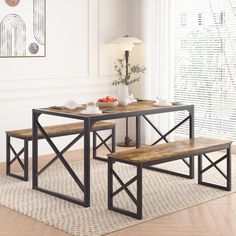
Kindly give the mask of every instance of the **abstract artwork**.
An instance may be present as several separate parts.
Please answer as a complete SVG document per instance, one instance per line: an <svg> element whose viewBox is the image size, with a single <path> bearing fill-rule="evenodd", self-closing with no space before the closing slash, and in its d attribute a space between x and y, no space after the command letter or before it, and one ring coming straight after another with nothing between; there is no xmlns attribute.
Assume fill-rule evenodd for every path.
<svg viewBox="0 0 236 236"><path fill-rule="evenodd" d="M0 0L0 57L41 57L45 56L46 46L45 44L46 40L46 0Z"/></svg>

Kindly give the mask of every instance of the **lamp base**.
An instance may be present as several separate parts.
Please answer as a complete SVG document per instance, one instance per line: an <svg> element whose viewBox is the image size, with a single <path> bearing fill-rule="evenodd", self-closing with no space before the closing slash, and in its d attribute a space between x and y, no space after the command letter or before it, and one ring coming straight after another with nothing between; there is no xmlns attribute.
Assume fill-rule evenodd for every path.
<svg viewBox="0 0 236 236"><path fill-rule="evenodd" d="M136 145L136 143L132 141L129 137L125 137L125 141L117 144L117 146L122 147L135 147Z"/></svg>

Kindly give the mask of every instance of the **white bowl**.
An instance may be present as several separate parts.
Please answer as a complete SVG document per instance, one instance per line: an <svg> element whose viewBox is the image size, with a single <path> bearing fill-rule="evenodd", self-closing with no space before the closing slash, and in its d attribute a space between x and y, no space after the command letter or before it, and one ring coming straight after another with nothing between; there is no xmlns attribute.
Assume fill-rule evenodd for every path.
<svg viewBox="0 0 236 236"><path fill-rule="evenodd" d="M118 101L116 102L97 102L98 107L114 107L118 106L119 102Z"/></svg>

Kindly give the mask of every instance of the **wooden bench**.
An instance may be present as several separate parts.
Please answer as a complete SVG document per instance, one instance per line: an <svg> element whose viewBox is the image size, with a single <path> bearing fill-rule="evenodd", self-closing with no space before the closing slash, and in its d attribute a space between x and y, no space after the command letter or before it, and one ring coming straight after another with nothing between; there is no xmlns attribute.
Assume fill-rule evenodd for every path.
<svg viewBox="0 0 236 236"><path fill-rule="evenodd" d="M231 190L231 141L227 141L205 138L195 138L182 141L178 141L154 146L145 147L137 149L108 154L108 209L138 219L142 219L142 168L149 167L153 165L164 163L181 159L191 156L198 156L198 183L204 185L229 191ZM113 164L117 162L124 163L138 167L137 168L137 175L126 183L123 182L113 168ZM133 212L113 206L113 198L123 190L126 192L137 207L137 211ZM221 186L216 184L205 182L203 180L203 173L204 173L213 167L216 168L220 174L224 176L227 182L226 186ZM226 150L226 154L216 161L212 161L208 155L208 153L225 150ZM128 188L129 185L137 181L137 196L135 197ZM115 177L122 186L118 189L113 191L113 177ZM216 164L226 159L226 174ZM203 168L202 161L203 155L210 162L209 166Z"/></svg>
<svg viewBox="0 0 236 236"><path fill-rule="evenodd" d="M6 151L7 149L6 158L6 174L13 177L23 180L28 181L28 145L29 141L32 141L32 129L20 129L22 130L6 131ZM93 158L100 160L108 160L97 156L97 149L104 145L105 145L107 149L111 152L115 152L115 124L108 122L98 122L93 125L91 131L93 134ZM73 123L57 125L50 126L46 126L45 129L46 133L52 138L70 135L77 135L81 134L76 142L83 137L84 125L81 121L80 123ZM20 176L11 172L11 166L17 159L24 172L24 176ZM24 141L24 146L18 153L15 149L11 143L11 138L20 139ZM104 139L98 133L98 131L103 131L106 130L112 130L111 135ZM105 143L112 138L112 149ZM40 131L38 133L38 139L44 139L44 137ZM97 136L101 140L101 144L97 145ZM20 160L20 156L24 154L24 161ZM69 143L67 150L74 144L72 140L71 146ZM11 159L11 151L15 155Z"/></svg>

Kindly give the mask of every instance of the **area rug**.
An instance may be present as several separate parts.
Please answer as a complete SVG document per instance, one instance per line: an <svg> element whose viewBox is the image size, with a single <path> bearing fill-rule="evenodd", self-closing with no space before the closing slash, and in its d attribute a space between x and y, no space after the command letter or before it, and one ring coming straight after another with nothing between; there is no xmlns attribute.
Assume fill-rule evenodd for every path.
<svg viewBox="0 0 236 236"><path fill-rule="evenodd" d="M158 217L186 208L229 194L235 191L236 187L235 185L236 181L235 171L233 171L233 191L229 192L199 185L196 183L197 175L194 181L148 170L143 170L143 220L141 221L107 210L107 163L91 160L91 207L85 208L31 189L32 184L31 181L25 182L9 177L3 176L0 177L1 194L0 195L0 204L63 231L76 236L102 235L128 227ZM64 168L59 164L48 169L40 178L40 185L46 188L63 192L75 197L82 198L82 194ZM135 168L121 164L116 164L116 170L124 180L128 180L135 175ZM120 206L129 209L135 209L126 193L121 193L116 196L115 203ZM219 173L212 169L206 177L209 181L225 184L224 178ZM72 162L73 169L81 176L83 176L83 161ZM180 161L167 164L168 168L183 170L187 167ZM135 185L131 185L130 190L135 194ZM119 187L118 183L115 183L115 189Z"/></svg>

